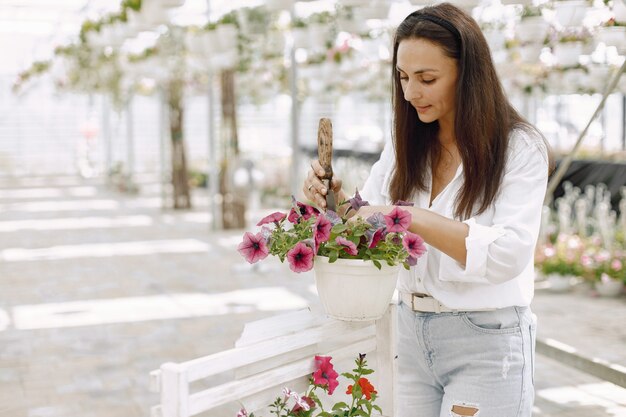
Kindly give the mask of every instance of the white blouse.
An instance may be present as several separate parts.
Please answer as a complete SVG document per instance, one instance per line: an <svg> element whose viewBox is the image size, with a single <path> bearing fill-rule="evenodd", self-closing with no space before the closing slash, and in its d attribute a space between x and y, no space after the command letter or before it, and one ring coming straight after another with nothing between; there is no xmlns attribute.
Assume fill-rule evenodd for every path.
<svg viewBox="0 0 626 417"><path fill-rule="evenodd" d="M426 244L427 251L410 270L401 269L397 290L410 293L415 292L429 294L449 308L458 309L504 308L510 306L529 306L534 292L534 250L538 236L543 202L547 186L548 168L547 150L541 137L518 129L512 132L504 176L499 193L494 202L487 210L464 221L469 227L469 235L465 240L467 255L465 267L442 252ZM385 147L378 162L373 165L371 172L359 194L372 205L391 205L389 186L395 163L394 146L389 142ZM414 197L415 206L432 211L449 218L454 218L454 200L464 181L462 164L457 170L454 178L434 200L429 208L430 189L419 193Z"/></svg>

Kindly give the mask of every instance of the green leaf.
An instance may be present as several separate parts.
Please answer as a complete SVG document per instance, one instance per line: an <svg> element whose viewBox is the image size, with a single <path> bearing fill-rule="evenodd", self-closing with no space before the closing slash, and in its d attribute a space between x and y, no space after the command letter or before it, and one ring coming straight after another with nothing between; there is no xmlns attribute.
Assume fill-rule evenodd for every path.
<svg viewBox="0 0 626 417"><path fill-rule="evenodd" d="M374 373L374 370L368 369L362 369L361 372L362 375L366 375Z"/></svg>
<svg viewBox="0 0 626 417"><path fill-rule="evenodd" d="M382 409L377 405L372 405L372 408L377 411L381 414L383 413Z"/></svg>
<svg viewBox="0 0 626 417"><path fill-rule="evenodd" d="M338 224L334 226L333 226L331 230L332 233L340 234L342 232L348 229L348 225L346 224Z"/></svg>
<svg viewBox="0 0 626 417"><path fill-rule="evenodd" d="M354 374L348 373L347 372L345 373L340 374L345 377L353 380L353 381L357 379Z"/></svg>
<svg viewBox="0 0 626 417"><path fill-rule="evenodd" d="M381 263L377 260L373 259L372 261L374 264L379 270L383 268L382 267Z"/></svg>
<svg viewBox="0 0 626 417"><path fill-rule="evenodd" d="M329 254L329 263L333 263L337 260L339 256L339 252L337 251L331 251Z"/></svg>
<svg viewBox="0 0 626 417"><path fill-rule="evenodd" d="M346 408L349 406L344 402L338 402L333 406L332 410L337 410L341 408Z"/></svg>

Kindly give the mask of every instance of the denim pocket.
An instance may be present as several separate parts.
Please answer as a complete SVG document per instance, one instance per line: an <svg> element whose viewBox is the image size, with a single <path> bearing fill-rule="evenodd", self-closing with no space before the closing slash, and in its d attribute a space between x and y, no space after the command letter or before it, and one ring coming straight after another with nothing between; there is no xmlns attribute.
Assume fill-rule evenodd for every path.
<svg viewBox="0 0 626 417"><path fill-rule="evenodd" d="M514 308L500 309L502 310L474 312L466 312L461 315L463 322L471 329L480 333L495 334L511 334L521 332L519 316Z"/></svg>

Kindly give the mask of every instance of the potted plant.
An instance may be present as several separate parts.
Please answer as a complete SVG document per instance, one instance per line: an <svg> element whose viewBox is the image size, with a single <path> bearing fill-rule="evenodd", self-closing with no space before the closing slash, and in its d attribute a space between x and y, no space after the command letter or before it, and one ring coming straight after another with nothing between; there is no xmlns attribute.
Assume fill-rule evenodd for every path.
<svg viewBox="0 0 626 417"><path fill-rule="evenodd" d="M321 214L316 208L297 201L292 197L292 207L288 214L276 212L262 219L257 225L263 227L258 234L247 232L237 250L252 264L270 255L279 256L281 262L288 261L291 270L298 273L313 269L319 296L328 315L334 318L351 321L373 320L381 317L386 310L393 294L400 265L408 269L426 251L422 238L408 231L411 214L397 206L387 215L378 213L366 219L359 217L348 218L350 211L369 204L362 200L357 191L354 197L341 205L349 204L346 215L341 217L331 210Z"/></svg>
<svg viewBox="0 0 626 417"><path fill-rule="evenodd" d="M618 250L610 251L603 248L599 246L590 246L585 252L581 260L585 273L586 277L593 282L593 285L598 294L605 297L614 297L622 294L626 277L625 254Z"/></svg>
<svg viewBox="0 0 626 417"><path fill-rule="evenodd" d="M351 417L369 417L373 415L382 415L383 411L379 406L375 404L378 394L374 386L369 380L367 376L375 372L368 367L365 354L359 354L355 361L356 367L351 371L340 374L352 383L346 387L347 401L332 401L331 397L340 385L338 379L339 375L334 368L331 356L314 356L314 370L309 379L308 387L302 395L286 387L282 391L282 395L276 398L274 402L268 406L270 413L278 417L295 417L299 416L314 417L330 417L334 416ZM235 416L240 417L255 417L254 413L249 414L244 407ZM324 405L330 403L325 410Z"/></svg>
<svg viewBox="0 0 626 417"><path fill-rule="evenodd" d="M539 270L546 279L549 285L550 290L556 292L561 292L568 291L575 282L577 278L582 276L584 271L581 263L581 259L584 248L582 240L579 236L562 233L557 236L556 242L547 244L539 252L535 260Z"/></svg>

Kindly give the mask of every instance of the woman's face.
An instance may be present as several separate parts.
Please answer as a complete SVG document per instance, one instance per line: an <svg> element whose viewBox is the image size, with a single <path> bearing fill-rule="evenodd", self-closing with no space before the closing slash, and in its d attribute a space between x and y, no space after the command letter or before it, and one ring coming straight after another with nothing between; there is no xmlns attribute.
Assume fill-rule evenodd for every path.
<svg viewBox="0 0 626 417"><path fill-rule="evenodd" d="M437 120L441 123L449 123L453 127L455 108L455 94L458 71L456 60L445 55L443 49L435 43L420 38L410 38L401 41L398 46L397 55L397 68L405 100L409 101L416 111L420 120L426 124Z"/></svg>

